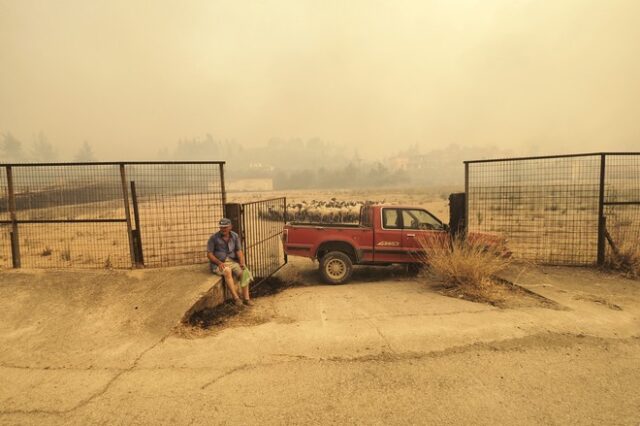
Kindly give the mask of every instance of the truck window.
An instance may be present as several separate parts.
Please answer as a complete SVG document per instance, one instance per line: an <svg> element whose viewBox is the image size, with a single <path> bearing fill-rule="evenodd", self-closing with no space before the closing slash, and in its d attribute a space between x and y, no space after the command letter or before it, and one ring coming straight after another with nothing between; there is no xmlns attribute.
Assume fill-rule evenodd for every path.
<svg viewBox="0 0 640 426"><path fill-rule="evenodd" d="M360 221L360 225L363 227L371 227L373 226L372 215L372 208L369 206L362 206L361 209Z"/></svg>
<svg viewBox="0 0 640 426"><path fill-rule="evenodd" d="M436 230L444 229L442 223L426 211L415 209L404 209L402 212L403 217L404 229Z"/></svg>
<svg viewBox="0 0 640 426"><path fill-rule="evenodd" d="M390 209L386 208L382 210L382 220L383 228L388 229L401 229L401 224L400 220L401 218L397 209Z"/></svg>

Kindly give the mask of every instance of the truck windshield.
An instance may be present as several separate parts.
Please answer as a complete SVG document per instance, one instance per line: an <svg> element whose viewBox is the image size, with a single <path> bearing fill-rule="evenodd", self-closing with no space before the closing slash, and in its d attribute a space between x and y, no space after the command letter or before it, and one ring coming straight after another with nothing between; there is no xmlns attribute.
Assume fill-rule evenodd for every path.
<svg viewBox="0 0 640 426"><path fill-rule="evenodd" d="M404 229L440 230L443 229L442 223L424 210L412 209L405 209L403 212L403 217Z"/></svg>

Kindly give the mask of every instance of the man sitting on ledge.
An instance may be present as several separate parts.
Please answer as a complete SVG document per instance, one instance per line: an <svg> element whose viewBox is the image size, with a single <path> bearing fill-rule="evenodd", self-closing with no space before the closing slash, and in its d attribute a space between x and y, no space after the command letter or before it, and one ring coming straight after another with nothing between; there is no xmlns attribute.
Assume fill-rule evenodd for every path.
<svg viewBox="0 0 640 426"><path fill-rule="evenodd" d="M224 277L227 287L232 295L236 306L243 306L243 299L246 305L252 306L253 302L250 299L248 282L242 289L242 300L234 280L234 275L240 284L243 272L246 267L245 260L240 239L238 234L232 231L232 224L230 220L226 218L222 218L219 222L219 232L217 232L210 237L207 244L207 256L210 262L211 272Z"/></svg>

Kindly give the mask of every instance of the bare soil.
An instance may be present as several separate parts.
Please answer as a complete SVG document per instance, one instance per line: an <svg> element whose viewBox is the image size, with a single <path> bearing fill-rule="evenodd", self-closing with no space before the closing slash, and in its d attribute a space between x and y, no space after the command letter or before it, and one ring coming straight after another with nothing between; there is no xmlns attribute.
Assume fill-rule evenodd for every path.
<svg viewBox="0 0 640 426"><path fill-rule="evenodd" d="M522 307L536 307L552 309L566 309L553 301L520 286L508 280L497 277L495 277L490 281L480 286L452 286L441 282L431 287L436 291L445 296L458 298L472 302L483 303L503 309L508 309Z"/></svg>

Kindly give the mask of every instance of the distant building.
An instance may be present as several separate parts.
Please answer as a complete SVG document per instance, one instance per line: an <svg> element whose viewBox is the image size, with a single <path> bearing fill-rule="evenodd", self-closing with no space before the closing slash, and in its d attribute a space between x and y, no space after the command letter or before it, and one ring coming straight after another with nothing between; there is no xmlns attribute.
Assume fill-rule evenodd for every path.
<svg viewBox="0 0 640 426"><path fill-rule="evenodd" d="M253 162L248 165L249 169L253 171L266 171L271 172L275 170L275 167L271 165L264 164L260 162Z"/></svg>

